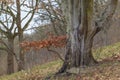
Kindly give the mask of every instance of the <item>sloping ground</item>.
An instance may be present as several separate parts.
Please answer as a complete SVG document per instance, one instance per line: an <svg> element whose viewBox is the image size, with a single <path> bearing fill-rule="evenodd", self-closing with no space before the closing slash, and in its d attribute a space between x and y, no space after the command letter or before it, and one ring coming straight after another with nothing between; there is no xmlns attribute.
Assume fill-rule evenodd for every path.
<svg viewBox="0 0 120 80"><path fill-rule="evenodd" d="M62 77L59 77L55 79L51 78L50 80L120 80L120 43L116 43L116 44L105 47L100 48L96 50L94 50L94 55L97 60L101 62L98 65L90 67L85 68L80 71L80 75L75 76L73 75L74 76L64 77L66 76ZM62 64L62 61L58 60L56 61L52 61L54 62L47 63L43 65L37 66L29 70L18 72L11 75L8 75L0 77L0 80L45 80L44 78L47 76L49 76L53 74L59 69Z"/></svg>

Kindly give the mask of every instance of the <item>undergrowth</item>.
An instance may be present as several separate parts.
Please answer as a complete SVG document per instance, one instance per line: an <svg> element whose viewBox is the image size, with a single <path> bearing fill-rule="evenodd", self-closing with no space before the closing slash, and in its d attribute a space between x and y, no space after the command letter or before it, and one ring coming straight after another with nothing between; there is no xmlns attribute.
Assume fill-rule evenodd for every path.
<svg viewBox="0 0 120 80"><path fill-rule="evenodd" d="M85 68L81 74L76 76L76 75L65 77L52 78L49 80L120 80L120 74L119 76L120 72L120 43L118 43L108 46L100 48L96 49L98 50L93 50L93 52L95 59L99 61L100 63L99 65ZM62 64L62 61L60 60L55 60L57 61L50 62L42 65L36 66L31 69L30 69L23 71L11 74L12 75L5 75L0 77L0 80L45 80L46 75L47 76L50 76L54 74L54 73L58 71Z"/></svg>

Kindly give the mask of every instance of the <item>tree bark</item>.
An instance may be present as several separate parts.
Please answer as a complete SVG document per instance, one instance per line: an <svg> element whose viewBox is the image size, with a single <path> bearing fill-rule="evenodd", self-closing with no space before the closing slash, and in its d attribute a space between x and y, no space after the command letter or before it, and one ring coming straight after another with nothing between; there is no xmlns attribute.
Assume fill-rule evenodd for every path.
<svg viewBox="0 0 120 80"><path fill-rule="evenodd" d="M17 12L17 18L16 25L17 23L18 33L19 33L18 36L19 40L19 44L22 43L23 39L23 31L21 23L21 10L20 7L21 7L20 3L21 5L20 0L16 0ZM24 69L25 65L24 67L25 63L24 60L24 56L23 51L21 46L19 46L19 56L20 60L18 64L18 71L24 70Z"/></svg>
<svg viewBox="0 0 120 80"><path fill-rule="evenodd" d="M19 55L20 61L18 65L18 71L24 70L25 68L25 59L23 51L23 49L20 45ZM23 39L23 32L21 30L21 33L19 35L19 44L22 43Z"/></svg>
<svg viewBox="0 0 120 80"><path fill-rule="evenodd" d="M70 4L66 7L68 7L68 11L67 15L68 13L67 20L68 26L67 30L68 34L67 33L68 38L66 39L68 39L66 49L65 62L64 62L62 67L61 68L58 73L63 73L73 68L79 68L81 66L88 66L92 64L96 63L96 62L93 57L91 50L93 41L93 38L98 31L98 28L95 28L91 29L92 18L93 14L93 0L80 0L82 1L78 0L76 1L72 0L68 0L64 3Z"/></svg>
<svg viewBox="0 0 120 80"><path fill-rule="evenodd" d="M114 13L115 13L116 5L118 0L111 0L111 3L108 8L109 12L102 21L102 25L104 26L100 26L99 23L95 23L95 26L93 26L93 21L95 21L91 19L93 19L93 10L94 0L63 0L63 7L67 22L67 39L68 39L66 47L66 51L65 60L61 68L58 72L58 74L60 73L64 73L69 71L73 68L79 68L81 66L87 66L95 64L97 62L94 58L92 54L92 49L93 39L96 34L104 27L106 27L103 25L109 23L107 21L111 20Z"/></svg>
<svg viewBox="0 0 120 80"><path fill-rule="evenodd" d="M14 56L12 52L14 52L14 39L8 39L8 48L12 51L8 51L7 62L8 62L7 73L9 74L14 73Z"/></svg>

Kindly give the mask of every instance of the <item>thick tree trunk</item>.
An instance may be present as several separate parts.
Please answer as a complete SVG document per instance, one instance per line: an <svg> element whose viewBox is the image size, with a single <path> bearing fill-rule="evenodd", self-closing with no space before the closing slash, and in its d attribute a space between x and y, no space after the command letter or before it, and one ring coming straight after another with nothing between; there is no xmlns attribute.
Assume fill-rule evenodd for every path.
<svg viewBox="0 0 120 80"><path fill-rule="evenodd" d="M91 49L92 49L93 38L98 31L99 33L98 28L94 28L92 27L93 5L93 0L75 0L77 1L71 0L67 0L65 3L67 4L65 5L70 4L66 7L68 7L68 13L66 12L68 16L67 17L68 23L67 21L68 29L67 27L68 31L67 29L68 34L68 38L66 39L68 39L66 49L65 62L64 62L62 67L59 71L58 73L63 73L68 71L73 68L79 68L81 66L88 66L92 64L95 64L96 62L93 57Z"/></svg>
<svg viewBox="0 0 120 80"><path fill-rule="evenodd" d="M66 72L66 71L71 69L72 68L79 68L81 65L81 67L93 65L94 64L98 62L94 60L91 49L92 47L93 38L90 39L92 40L85 40L85 42L81 41L84 39L79 39L81 40L77 42L76 40L76 45L73 45L75 46L71 45L71 41L69 41L68 40L67 45L66 49L68 50L66 50L65 61L63 64L62 68L60 69L58 73L62 73ZM71 46L74 46L73 47L73 49L71 49ZM75 36L77 36L76 34Z"/></svg>
<svg viewBox="0 0 120 80"><path fill-rule="evenodd" d="M12 51L8 51L7 62L8 62L7 73L9 74L14 73L14 56L12 52L14 52L14 39L8 39L8 46L9 50L10 50Z"/></svg>
<svg viewBox="0 0 120 80"><path fill-rule="evenodd" d="M97 22L94 27L92 24L93 14L93 6L94 0L63 0L63 5L66 18L68 27L67 26L68 39L66 48L66 52L65 61L62 66L58 73L62 73L67 72L74 68L79 68L81 66L88 66L96 63L96 62L93 57L91 49L92 49L92 45L94 36L99 32L101 28L105 27L105 24L109 23L111 21L112 17L115 12L116 6L118 0L111 0L111 4L108 6L108 10L109 10L107 15L103 15L102 18L104 17L104 21L103 19L101 25L98 24L101 24Z"/></svg>

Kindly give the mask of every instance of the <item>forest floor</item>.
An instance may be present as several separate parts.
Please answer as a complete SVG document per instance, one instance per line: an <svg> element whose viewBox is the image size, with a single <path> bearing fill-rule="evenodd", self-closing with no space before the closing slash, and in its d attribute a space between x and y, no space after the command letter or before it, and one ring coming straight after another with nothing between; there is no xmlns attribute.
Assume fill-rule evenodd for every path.
<svg viewBox="0 0 120 80"><path fill-rule="evenodd" d="M99 62L99 64L94 66L88 67L87 67L81 71L80 70L80 75L64 76L48 79L51 80L120 80L120 43L117 43L109 46L108 46L97 49L98 50L93 50L94 56ZM5 75L0 77L0 80L48 80L44 78L47 76L51 76L58 71L62 64L62 61L60 60L55 60L57 61L50 62L42 65L36 66L34 68L19 72L15 73L11 75Z"/></svg>

